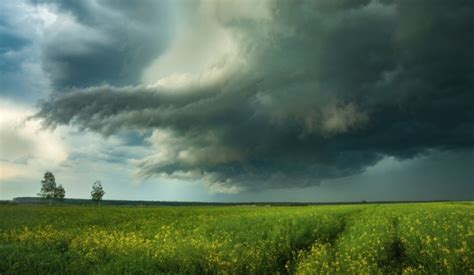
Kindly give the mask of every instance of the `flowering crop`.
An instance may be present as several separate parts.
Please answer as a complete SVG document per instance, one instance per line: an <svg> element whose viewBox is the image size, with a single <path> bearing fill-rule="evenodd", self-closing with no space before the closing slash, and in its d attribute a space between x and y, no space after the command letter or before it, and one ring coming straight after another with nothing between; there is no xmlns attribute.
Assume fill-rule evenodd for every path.
<svg viewBox="0 0 474 275"><path fill-rule="evenodd" d="M304 274L350 273L376 274L383 273L432 273L471 274L474 270L473 203L430 203L432 204L280 207L136 207L84 207L0 206L0 274L85 273L142 273L241 274L289 273Z"/></svg>

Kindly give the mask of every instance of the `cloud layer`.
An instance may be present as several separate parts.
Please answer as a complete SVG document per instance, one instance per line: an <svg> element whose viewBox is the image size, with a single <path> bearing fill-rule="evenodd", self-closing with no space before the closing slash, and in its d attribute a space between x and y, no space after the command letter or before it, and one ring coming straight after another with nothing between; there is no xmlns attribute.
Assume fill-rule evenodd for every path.
<svg viewBox="0 0 474 275"><path fill-rule="evenodd" d="M132 129L154 131L148 139L155 153L135 163L141 176L203 178L215 191L232 193L247 190L316 185L323 179L342 177L359 173L388 155L401 159L414 157L429 150L460 150L474 146L474 54L472 50L474 45L474 5L467 1L451 2L438 0L394 1L263 1L254 9L251 1L197 2L181 7L182 15L193 19L180 28L191 31L194 26L209 26L210 34L202 34L202 40L190 31L180 32L182 36L193 35L192 39L176 38L165 45L171 45L154 62L152 54L134 55L140 49L126 43L124 52L112 52L112 56L100 55L102 46L116 44L118 49L122 43L99 34L86 37L95 41L82 41L77 45L89 45L84 49L71 47L65 53L55 48L63 44L55 40L45 52L45 63L57 90L36 116L50 127L67 124L109 135ZM188 61L191 69L186 70L186 58L176 52L193 52L195 45L206 45L213 53L212 62ZM155 72L163 75L165 64L182 64L180 71L157 77L155 83L135 85L139 70L149 82ZM133 61L125 69L135 74L117 73L125 57ZM97 18L89 18L85 14L77 20L101 25ZM98 63L76 63L103 57ZM151 42L139 36L136 41Z"/></svg>
<svg viewBox="0 0 474 275"><path fill-rule="evenodd" d="M4 182L16 178L22 178L27 177L38 170L42 170L59 165L63 161L67 159L68 151L59 135L46 131L40 131L41 125L36 121L25 122L26 117L33 114L35 111L27 107L0 100L0 182Z"/></svg>
<svg viewBox="0 0 474 275"><path fill-rule="evenodd" d="M137 84L140 80L142 71L152 59L164 50L174 29L174 11L170 1L155 1L143 0L138 4L127 1L110 1L106 0L98 1L86 0L80 1L44 0L32 0L32 3L45 6L54 11L57 17L53 24L48 26L42 46L42 62L44 70L48 72L55 91L60 92L71 87L86 87L103 83L119 85L130 84Z"/></svg>

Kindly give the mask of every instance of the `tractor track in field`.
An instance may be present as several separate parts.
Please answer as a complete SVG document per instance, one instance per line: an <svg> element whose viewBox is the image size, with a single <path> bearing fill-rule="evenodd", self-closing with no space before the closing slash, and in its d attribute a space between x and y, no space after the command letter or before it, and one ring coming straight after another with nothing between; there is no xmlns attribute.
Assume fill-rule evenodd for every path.
<svg viewBox="0 0 474 275"><path fill-rule="evenodd" d="M389 256L387 261L381 262L379 264L387 273L392 272L396 269L397 273L402 273L403 265L405 262L407 257L405 253L405 248L399 236L399 218L393 216L392 225L394 232L394 238L392 243L388 246Z"/></svg>
<svg viewBox="0 0 474 275"><path fill-rule="evenodd" d="M360 209L362 210L357 210L341 215L342 222L340 226L331 234L325 238L321 238L315 237L309 242L302 242L302 246L297 244L292 248L292 255L284 255L278 260L280 269L276 272L279 274L295 274L299 253L305 254L310 251L314 244L318 243L325 244L330 244L333 249L335 244L341 235L345 232L348 227L348 221L357 215L364 211L364 209Z"/></svg>

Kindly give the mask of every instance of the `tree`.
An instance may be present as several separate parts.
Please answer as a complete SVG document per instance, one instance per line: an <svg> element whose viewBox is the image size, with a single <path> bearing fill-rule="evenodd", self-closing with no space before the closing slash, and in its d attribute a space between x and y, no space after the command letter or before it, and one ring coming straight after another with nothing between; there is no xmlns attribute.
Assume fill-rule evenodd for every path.
<svg viewBox="0 0 474 275"><path fill-rule="evenodd" d="M91 195L92 200L98 204L100 207L100 202L105 193L105 192L103 189L100 181L95 181L93 184L92 188Z"/></svg>
<svg viewBox="0 0 474 275"><path fill-rule="evenodd" d="M56 188L55 187L54 194L54 199L57 199L62 202L64 200L65 194L65 190L61 184Z"/></svg>
<svg viewBox="0 0 474 275"><path fill-rule="evenodd" d="M41 181L42 185L40 193L37 195L39 195L44 198L49 200L49 204L51 205L51 201L55 196L56 184L54 174L48 171L44 174L44 179Z"/></svg>

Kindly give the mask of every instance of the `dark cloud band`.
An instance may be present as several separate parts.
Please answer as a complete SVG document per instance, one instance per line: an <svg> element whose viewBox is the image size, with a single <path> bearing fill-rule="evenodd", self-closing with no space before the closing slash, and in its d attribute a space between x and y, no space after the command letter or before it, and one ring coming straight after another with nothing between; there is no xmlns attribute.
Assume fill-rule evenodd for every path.
<svg viewBox="0 0 474 275"><path fill-rule="evenodd" d="M474 146L474 57L473 48L474 4L467 1L418 1L291 1L271 2L269 20L219 18L220 10L216 8L217 19L223 28L239 37L239 57L246 61L231 73L208 85L190 84L178 92L158 86L97 86L54 95L37 114L49 126L70 123L108 135L122 129L156 129L149 140L157 153L137 163L142 175L166 175L204 178L211 186L224 191L306 186L319 183L322 179L346 176L359 173L385 156L410 158L431 149L456 150Z"/></svg>

